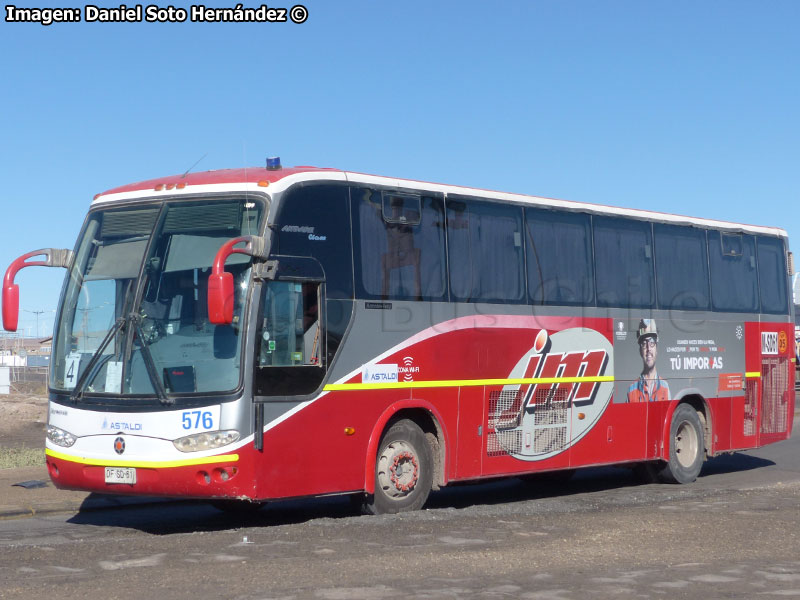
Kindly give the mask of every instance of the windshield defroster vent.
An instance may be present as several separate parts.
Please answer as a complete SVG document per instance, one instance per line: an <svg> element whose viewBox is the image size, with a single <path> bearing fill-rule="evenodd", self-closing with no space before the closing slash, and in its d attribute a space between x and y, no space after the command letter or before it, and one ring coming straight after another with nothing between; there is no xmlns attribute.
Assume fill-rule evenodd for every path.
<svg viewBox="0 0 800 600"><path fill-rule="evenodd" d="M119 237L142 236L151 235L159 210L158 208L149 208L147 209L141 209L109 212L103 215L101 234L100 238Z"/></svg>
<svg viewBox="0 0 800 600"><path fill-rule="evenodd" d="M165 218L164 233L213 231L230 230L235 230L239 232L241 221L241 204L237 202L227 202L218 204L204 205L172 206Z"/></svg>

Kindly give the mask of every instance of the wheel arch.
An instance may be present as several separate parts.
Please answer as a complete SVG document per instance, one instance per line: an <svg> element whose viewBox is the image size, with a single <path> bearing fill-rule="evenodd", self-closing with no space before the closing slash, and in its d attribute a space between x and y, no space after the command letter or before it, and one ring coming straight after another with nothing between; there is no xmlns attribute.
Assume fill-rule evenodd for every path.
<svg viewBox="0 0 800 600"><path fill-rule="evenodd" d="M437 410L429 403L416 400L407 401L394 403L381 414L372 430L368 444L366 456L364 489L369 495L375 492L375 463L381 438L385 432L396 422L405 419L411 420L419 426L430 444L434 463L433 468L432 488L435 490L447 484L447 448L448 444L446 431L442 425L442 419Z"/></svg>
<svg viewBox="0 0 800 600"><path fill-rule="evenodd" d="M661 447L661 458L665 460L669 460L669 450L670 429L674 413L680 405L685 404L689 405L698 413L703 429L703 434L704 449L707 456L712 456L713 428L713 420L710 406L706 399L698 392L694 390L689 390L678 399L674 402L665 416L663 427Z"/></svg>

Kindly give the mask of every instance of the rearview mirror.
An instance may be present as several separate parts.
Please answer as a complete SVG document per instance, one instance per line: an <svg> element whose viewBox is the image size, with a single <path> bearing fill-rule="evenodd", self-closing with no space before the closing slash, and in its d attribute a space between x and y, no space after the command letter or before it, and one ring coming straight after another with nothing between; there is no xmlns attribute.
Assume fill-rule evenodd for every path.
<svg viewBox="0 0 800 600"><path fill-rule="evenodd" d="M233 319L234 297L233 275L224 271L225 262L231 254L238 253L260 258L265 258L265 251L266 243L264 238L256 236L243 236L227 241L218 251L212 264L212 272L209 276L208 285L208 316L211 323L217 325L230 325ZM236 244L246 244L241 248L235 248Z"/></svg>
<svg viewBox="0 0 800 600"><path fill-rule="evenodd" d="M25 254L13 261L6 271L4 278L2 294L2 306L3 326L6 331L16 331L18 326L19 308L19 286L13 282L18 271L28 266L42 266L68 268L72 261L73 255L72 250L47 248L33 251ZM28 259L39 256L46 256L45 260L28 261Z"/></svg>
<svg viewBox="0 0 800 600"><path fill-rule="evenodd" d="M209 321L213 324L219 325L230 324L233 318L234 292L234 286L233 277L231 273L224 272L219 274L213 274L209 275L208 284L208 307Z"/></svg>

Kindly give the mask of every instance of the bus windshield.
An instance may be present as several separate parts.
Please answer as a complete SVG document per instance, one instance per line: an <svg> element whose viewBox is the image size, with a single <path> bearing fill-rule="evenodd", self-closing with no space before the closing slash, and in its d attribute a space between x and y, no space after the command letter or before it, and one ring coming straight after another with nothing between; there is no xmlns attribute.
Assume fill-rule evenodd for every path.
<svg viewBox="0 0 800 600"><path fill-rule="evenodd" d="M236 389L240 381L240 333L243 324L242 312L250 283L250 257L237 253L230 257L225 267L236 279L233 323L222 326L210 324L207 313L207 281L215 254L222 244L234 237L257 234L264 205L251 199L219 199L211 201L168 202L128 208L111 208L90 213L79 242L63 295L57 323L50 380L51 388L78 396L85 394L112 394L116 396L157 396L163 399L178 394L218 393Z"/></svg>

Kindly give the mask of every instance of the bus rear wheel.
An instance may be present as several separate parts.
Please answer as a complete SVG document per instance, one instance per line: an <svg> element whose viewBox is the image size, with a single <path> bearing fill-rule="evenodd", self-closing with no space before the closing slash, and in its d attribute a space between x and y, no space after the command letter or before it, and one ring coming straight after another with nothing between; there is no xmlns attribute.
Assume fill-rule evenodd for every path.
<svg viewBox="0 0 800 600"><path fill-rule="evenodd" d="M703 427L697 412L693 407L687 404L681 404L676 408L671 421L670 432L669 459L659 472L659 477L663 482L685 484L695 481L701 470L704 459L704 442Z"/></svg>
<svg viewBox="0 0 800 600"><path fill-rule="evenodd" d="M424 434L417 424L409 420L400 420L389 428L382 437L377 454L375 470L375 493L365 497L362 509L367 514L390 514L421 509L425 503L432 487L433 463L431 447Z"/></svg>

